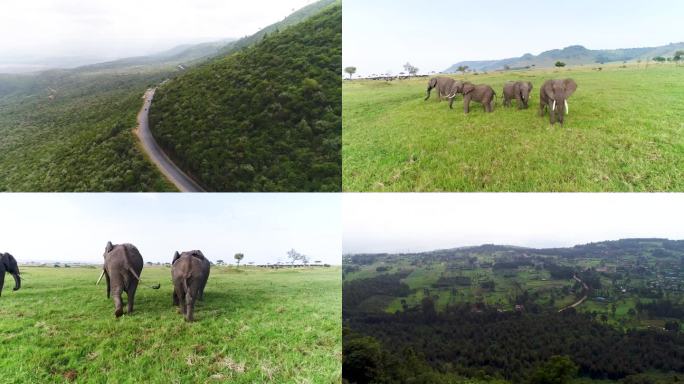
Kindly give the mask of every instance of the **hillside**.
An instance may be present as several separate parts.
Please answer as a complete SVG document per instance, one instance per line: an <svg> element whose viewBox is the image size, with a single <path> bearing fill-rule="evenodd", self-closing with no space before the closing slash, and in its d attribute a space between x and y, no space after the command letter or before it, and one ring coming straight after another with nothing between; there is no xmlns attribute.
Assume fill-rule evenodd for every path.
<svg viewBox="0 0 684 384"><path fill-rule="evenodd" d="M339 76L341 69L341 7L338 1L299 24L266 35L255 45L189 70L158 89L150 111L151 129L156 139L176 164L199 181L205 189L219 191L337 191L341 190L340 177L341 95Z"/></svg>
<svg viewBox="0 0 684 384"><path fill-rule="evenodd" d="M684 373L684 364L679 357L684 350L684 335L680 331L684 312L684 241L652 238L637 238L592 243L568 247L543 249L488 245L410 254L347 255L344 260L343 278L344 356L354 356L343 361L343 376L353 383L362 375L374 377L369 382L408 382L420 376L431 377L418 382L444 383L461 382L453 376L512 383L555 382L547 380L531 380L551 361L560 356L576 368L576 380L583 383L611 381L657 383L667 375Z"/></svg>
<svg viewBox="0 0 684 384"><path fill-rule="evenodd" d="M570 65L588 65L600 63L630 61L640 59L649 59L658 56L671 56L678 50L684 50L684 42L655 47L634 48L607 50L591 50L579 45L571 46L561 49L546 51L536 56L528 53L519 57L496 60L470 61L463 61L455 64L445 70L446 73L457 73L460 66L468 66L470 70L479 71L491 71L504 69L506 65L511 68L522 68L534 66L540 68L553 67L557 60Z"/></svg>

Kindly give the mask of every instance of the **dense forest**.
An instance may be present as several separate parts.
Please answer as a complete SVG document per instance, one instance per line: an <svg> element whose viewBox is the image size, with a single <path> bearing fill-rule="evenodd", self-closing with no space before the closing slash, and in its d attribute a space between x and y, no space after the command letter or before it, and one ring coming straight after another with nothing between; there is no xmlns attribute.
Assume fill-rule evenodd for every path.
<svg viewBox="0 0 684 384"><path fill-rule="evenodd" d="M338 2L299 24L266 35L254 45L191 70L158 88L150 112L151 129L158 142L171 158L206 189L216 191L341 191L341 165L340 160L341 138L341 7Z"/></svg>
<svg viewBox="0 0 684 384"><path fill-rule="evenodd" d="M87 69L55 70L33 75L7 75L0 77L0 176L0 191L165 191L174 189L143 155L136 145L132 130L136 125L136 116L142 104L141 96L146 87L171 75L169 68L160 67L147 71L121 69L109 71L94 71Z"/></svg>

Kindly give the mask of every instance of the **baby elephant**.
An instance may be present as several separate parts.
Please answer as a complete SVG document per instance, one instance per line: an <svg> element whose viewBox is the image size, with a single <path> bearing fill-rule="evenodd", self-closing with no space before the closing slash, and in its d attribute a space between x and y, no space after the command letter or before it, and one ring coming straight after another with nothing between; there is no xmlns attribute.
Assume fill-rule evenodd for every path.
<svg viewBox="0 0 684 384"><path fill-rule="evenodd" d="M208 279L210 268L210 264L200 250L194 250L181 253L177 252L174 255L172 265L172 278L174 286L173 300L173 304L179 306L180 313L184 313L186 321L192 322L194 319L194 309L195 301L203 297L203 292Z"/></svg>
<svg viewBox="0 0 684 384"><path fill-rule="evenodd" d="M483 105L486 112L493 112L493 102L496 94L491 86L482 84L477 85L470 83L464 83L462 90L464 97L464 113L469 113L469 105L471 100L479 102Z"/></svg>
<svg viewBox="0 0 684 384"><path fill-rule="evenodd" d="M511 106L511 99L517 99L518 109L524 109L528 108L529 97L532 90L533 86L531 82L523 82L520 81L516 82L508 82L504 85L503 92L503 106Z"/></svg>

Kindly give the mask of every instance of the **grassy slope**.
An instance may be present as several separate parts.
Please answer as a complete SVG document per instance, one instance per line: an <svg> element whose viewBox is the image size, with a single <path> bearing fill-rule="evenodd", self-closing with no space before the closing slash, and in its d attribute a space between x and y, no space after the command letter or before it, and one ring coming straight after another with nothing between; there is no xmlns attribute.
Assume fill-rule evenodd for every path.
<svg viewBox="0 0 684 384"><path fill-rule="evenodd" d="M0 191L166 191L174 189L144 156L137 146L132 131L136 124L136 116L142 105L141 97L147 86L164 78L167 72L159 68L151 70L132 69L124 71L94 71L88 70L56 71L32 76L12 77L1 81L20 80L0 98ZM54 100L48 99L54 89Z"/></svg>
<svg viewBox="0 0 684 384"><path fill-rule="evenodd" d="M230 381L236 383L268 382L289 383L338 383L341 376L341 286L339 268L322 270L270 271L246 269L237 274L234 269L213 268L205 293L205 300L196 307L196 323L186 323L171 305L170 269L165 267L144 267L142 277L147 282L161 282L162 286L158 291L140 287L137 295L135 313L115 320L112 300L106 299L104 286L94 287L100 269L76 268L24 268L25 280L22 289L16 292L6 289L0 301L0 369L6 382L58 382L73 377L80 382L152 382L157 383Z"/></svg>
<svg viewBox="0 0 684 384"><path fill-rule="evenodd" d="M193 176L208 190L221 191L339 191L341 187L340 151L341 103L339 74L341 70L341 6L335 5L301 23L269 36L254 46L192 70L158 89L150 113L151 128L158 142L178 165Z"/></svg>
<svg viewBox="0 0 684 384"><path fill-rule="evenodd" d="M651 66L647 69L606 67L600 72L585 68L498 73L466 77L470 82L491 84L500 95L504 81L514 79L531 80L535 87L529 110L503 109L499 100L493 114L485 114L479 104L471 105L471 114L462 114L462 97L458 98L451 112L445 102L436 102L434 92L430 102L423 102L427 79L387 82L354 81L343 84L343 186L345 191L671 191L684 190L684 88L678 85L684 82L684 68L671 65ZM570 111L564 129L557 125L551 128L547 116L543 119L536 116L539 100L539 88L545 79L572 77L578 82L578 91L569 99Z"/></svg>

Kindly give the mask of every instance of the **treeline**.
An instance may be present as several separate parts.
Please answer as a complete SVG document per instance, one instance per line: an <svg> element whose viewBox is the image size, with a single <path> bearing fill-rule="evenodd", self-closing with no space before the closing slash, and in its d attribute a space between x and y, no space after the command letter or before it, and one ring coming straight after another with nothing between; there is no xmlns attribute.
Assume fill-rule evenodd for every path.
<svg viewBox="0 0 684 384"><path fill-rule="evenodd" d="M404 271L392 274L383 274L371 278L355 280L343 283L343 295L342 299L343 305L343 309L350 311L354 310L360 303L372 295L383 295L400 297L407 296L410 292L409 286L400 280L404 278L410 274L410 271Z"/></svg>
<svg viewBox="0 0 684 384"><path fill-rule="evenodd" d="M266 36L256 45L194 69L158 89L150 111L151 129L158 142L175 162L208 190L221 191L341 191L341 6L337 3L299 24Z"/></svg>
<svg viewBox="0 0 684 384"><path fill-rule="evenodd" d="M446 377L461 376L484 379L505 379L515 383L532 382L555 356L567 356L568 361L577 367L577 374L594 379L618 380L642 373L654 371L684 373L684 335L676 332L634 330L624 333L609 326L592 321L590 317L570 310L560 314L551 312L538 314L502 313L489 309L476 313L465 307L452 307L444 313L401 312L396 314L345 312L345 323L349 329L344 335L344 377L351 382L371 383L409 382L401 375L420 376L420 370ZM401 361L412 361L411 355L425 365L417 364L407 373L401 367ZM354 352L354 359L349 359L347 354Z"/></svg>
<svg viewBox="0 0 684 384"><path fill-rule="evenodd" d="M666 317L680 319L684 319L684 305L668 300L654 300L656 301L645 303L637 302L636 309L639 312L646 312L651 317Z"/></svg>

